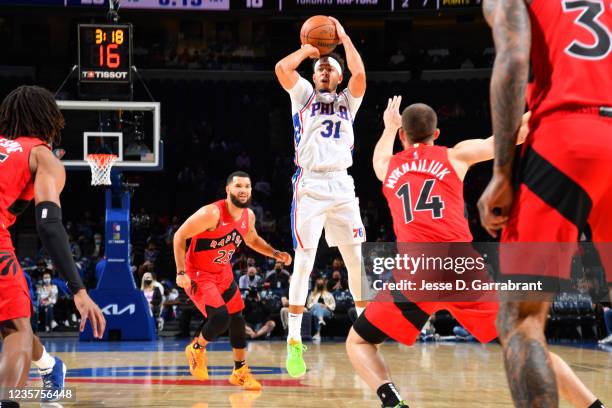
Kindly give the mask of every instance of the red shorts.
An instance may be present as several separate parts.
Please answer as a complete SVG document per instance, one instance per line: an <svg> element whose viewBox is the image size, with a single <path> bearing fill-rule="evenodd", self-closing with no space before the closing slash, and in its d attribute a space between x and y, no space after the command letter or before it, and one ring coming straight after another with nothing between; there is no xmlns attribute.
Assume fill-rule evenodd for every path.
<svg viewBox="0 0 612 408"><path fill-rule="evenodd" d="M583 233L594 242L607 275L607 280L612 283L612 184L612 118L600 115L598 108L589 108L582 111L559 111L544 117L535 125L524 146L520 163L519 184L507 227L503 231L501 239L504 243L522 242L533 243L575 243ZM566 279L570 277L570 266L573 253L555 254L555 266L542 268L523 266L525 276ZM504 271L503 252L501 270L503 275L521 275L520 267ZM534 259L546 258L545 254L534 253ZM534 245L534 251L539 251L540 246ZM517 258L511 254L506 259Z"/></svg>
<svg viewBox="0 0 612 408"><path fill-rule="evenodd" d="M30 318L31 314L32 308L28 285L23 272L13 251L0 250L0 323L6 321L21 318Z"/></svg>
<svg viewBox="0 0 612 408"><path fill-rule="evenodd" d="M382 343L387 337L407 345L411 345L415 343L423 327L431 315L440 310L448 310L465 329L481 342L486 343L491 341L497 337L496 320L499 304L495 302L423 302L415 303L408 301L404 302L370 302L365 311L355 322L353 326L356 332L365 340L373 344Z"/></svg>
<svg viewBox="0 0 612 408"><path fill-rule="evenodd" d="M234 280L232 271L229 269L220 273L210 273L203 271L186 270L186 272L192 281L192 285L190 289L186 291L189 297L204 316L207 316L206 307L218 308L226 305L229 314L233 314L244 310L244 304L238 286Z"/></svg>

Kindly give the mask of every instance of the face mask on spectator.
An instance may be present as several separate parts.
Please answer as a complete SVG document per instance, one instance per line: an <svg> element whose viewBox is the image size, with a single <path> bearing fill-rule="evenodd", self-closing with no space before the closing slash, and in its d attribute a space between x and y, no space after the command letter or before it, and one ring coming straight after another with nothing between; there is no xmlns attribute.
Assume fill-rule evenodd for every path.
<svg viewBox="0 0 612 408"><path fill-rule="evenodd" d="M144 282L147 286L152 284L152 280L145 280Z"/></svg>
<svg viewBox="0 0 612 408"><path fill-rule="evenodd" d="M322 290L324 288L324 284L322 283L318 283L317 285L317 289L320 290Z"/></svg>
<svg viewBox="0 0 612 408"><path fill-rule="evenodd" d="M49 285L51 283L51 279L49 278L44 278L43 280L44 284Z"/></svg>

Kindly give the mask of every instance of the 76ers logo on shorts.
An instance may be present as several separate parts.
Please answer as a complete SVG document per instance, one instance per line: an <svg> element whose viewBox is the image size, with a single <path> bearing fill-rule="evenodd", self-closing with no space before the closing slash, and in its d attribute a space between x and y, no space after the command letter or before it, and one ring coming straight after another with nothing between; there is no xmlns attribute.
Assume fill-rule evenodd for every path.
<svg viewBox="0 0 612 408"><path fill-rule="evenodd" d="M364 237L364 228L354 228L353 230L353 234L354 238L360 238Z"/></svg>

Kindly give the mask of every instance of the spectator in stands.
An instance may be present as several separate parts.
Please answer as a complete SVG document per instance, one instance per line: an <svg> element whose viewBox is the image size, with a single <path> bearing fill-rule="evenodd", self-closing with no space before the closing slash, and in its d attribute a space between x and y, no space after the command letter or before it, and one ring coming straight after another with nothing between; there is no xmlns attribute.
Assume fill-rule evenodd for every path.
<svg viewBox="0 0 612 408"><path fill-rule="evenodd" d="M406 59L401 49L398 49L395 54L390 57L389 64L392 69L397 69L401 67L406 60Z"/></svg>
<svg viewBox="0 0 612 408"><path fill-rule="evenodd" d="M289 279L290 275L288 271L283 268L283 263L278 260L275 264L274 269L268 272L266 276L265 282L268 282L271 290L277 290L288 291L289 285Z"/></svg>
<svg viewBox="0 0 612 408"><path fill-rule="evenodd" d="M58 293L58 289L56 285L52 284L51 279L51 273L47 270L43 275L42 284L37 288L37 292L39 303L39 316L42 311L45 316L45 331L48 332L58 326L54 318L54 306L57 302Z"/></svg>
<svg viewBox="0 0 612 408"><path fill-rule="evenodd" d="M70 235L69 236L69 243L71 252L74 259L82 258L81 257L82 253L81 249L76 241L75 242L74 236Z"/></svg>
<svg viewBox="0 0 612 408"><path fill-rule="evenodd" d="M339 270L333 270L331 279L327 283L327 288L329 292L348 290L348 281L344 278Z"/></svg>
<svg viewBox="0 0 612 408"><path fill-rule="evenodd" d="M251 165L251 161L250 157L246 151L242 151L240 155L236 158L235 162L236 168L247 171L250 169Z"/></svg>
<svg viewBox="0 0 612 408"><path fill-rule="evenodd" d="M333 295L327 290L325 280L321 277L316 279L314 288L308 297L306 305L307 309L311 312L312 316L313 325L315 333L312 340L320 340L321 338L320 334L321 326L326 324L324 318L331 318L336 305Z"/></svg>
<svg viewBox="0 0 612 408"><path fill-rule="evenodd" d="M245 325L246 334L252 339L263 337L267 337L275 328L276 324L271 317L271 313L266 302L263 302L256 288L252 287L247 290L245 301L245 315L246 327Z"/></svg>
<svg viewBox="0 0 612 408"><path fill-rule="evenodd" d="M256 266L249 266L246 274L240 277L239 282L239 286L240 290L244 290L252 288L258 288L261 284L262 280L261 276L258 275Z"/></svg>
<svg viewBox="0 0 612 408"><path fill-rule="evenodd" d="M155 263L159 254L159 252L156 245L154 241L150 240L147 244L147 246L145 249L144 254L144 258L145 262Z"/></svg>
<svg viewBox="0 0 612 408"><path fill-rule="evenodd" d="M274 233L276 230L276 219L269 210L264 211L264 216L261 222L261 228L262 232L269 233Z"/></svg>
<svg viewBox="0 0 612 408"><path fill-rule="evenodd" d="M607 336L598 342L601 344L608 345L608 344L612 344L612 309L608 306L604 306L603 309L603 313L604 321L607 332Z"/></svg>
<svg viewBox="0 0 612 408"><path fill-rule="evenodd" d="M94 247L93 252L89 255L94 259L104 255L103 244L102 246L103 241L102 234L98 233L94 234Z"/></svg>
<svg viewBox="0 0 612 408"><path fill-rule="evenodd" d="M163 320L161 320L161 307L163 299L163 293L161 288L157 285L153 275L151 272L145 272L142 278L141 284L141 288L148 302L151 309L153 315L156 320L158 326L158 330L162 331L163 327Z"/></svg>

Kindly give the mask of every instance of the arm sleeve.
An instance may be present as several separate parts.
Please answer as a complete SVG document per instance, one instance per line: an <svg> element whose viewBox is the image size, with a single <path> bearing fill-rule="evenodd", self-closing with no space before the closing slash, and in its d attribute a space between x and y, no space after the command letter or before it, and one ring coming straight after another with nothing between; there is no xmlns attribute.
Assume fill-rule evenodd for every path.
<svg viewBox="0 0 612 408"><path fill-rule="evenodd" d="M311 83L302 77L300 76L294 87L287 91L289 93L292 105L292 111L297 111L304 107L310 97L314 91L314 89Z"/></svg>
<svg viewBox="0 0 612 408"><path fill-rule="evenodd" d="M62 223L62 214L61 209L57 204L46 201L38 204L35 209L36 215L36 223L39 236L54 265L63 279L67 281L67 284L72 294L76 294L80 290L85 288L72 257L66 231Z"/></svg>

